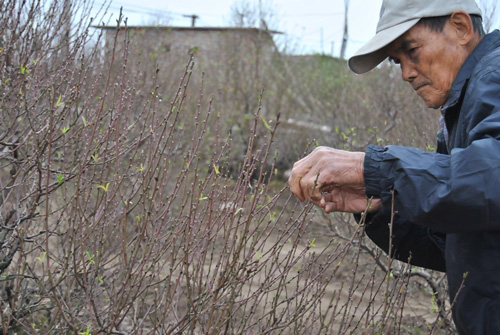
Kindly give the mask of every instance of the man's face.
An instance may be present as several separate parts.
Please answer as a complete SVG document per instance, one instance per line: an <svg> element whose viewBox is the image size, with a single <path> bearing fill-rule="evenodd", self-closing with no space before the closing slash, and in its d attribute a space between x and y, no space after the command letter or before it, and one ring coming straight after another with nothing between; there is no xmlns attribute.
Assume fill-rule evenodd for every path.
<svg viewBox="0 0 500 335"><path fill-rule="evenodd" d="M426 26L417 24L387 47L387 52L389 56L396 64L400 64L402 72L402 78L410 83L418 94L424 101L427 107L434 108L439 108L445 103L454 80L464 62L468 56L467 51L462 48L458 41L458 35L452 28L448 21L442 32L433 31Z"/></svg>

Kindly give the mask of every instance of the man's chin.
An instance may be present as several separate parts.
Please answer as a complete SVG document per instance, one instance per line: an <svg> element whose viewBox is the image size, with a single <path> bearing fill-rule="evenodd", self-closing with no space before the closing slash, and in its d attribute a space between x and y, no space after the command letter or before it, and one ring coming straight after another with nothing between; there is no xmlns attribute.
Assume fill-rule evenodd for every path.
<svg viewBox="0 0 500 335"><path fill-rule="evenodd" d="M434 103L429 103L424 101L427 108L436 109L440 109L442 106L442 104Z"/></svg>
<svg viewBox="0 0 500 335"><path fill-rule="evenodd" d="M427 108L430 108L437 109L441 108L444 102L440 101L443 99L436 99L423 94L422 95L417 93L424 102Z"/></svg>

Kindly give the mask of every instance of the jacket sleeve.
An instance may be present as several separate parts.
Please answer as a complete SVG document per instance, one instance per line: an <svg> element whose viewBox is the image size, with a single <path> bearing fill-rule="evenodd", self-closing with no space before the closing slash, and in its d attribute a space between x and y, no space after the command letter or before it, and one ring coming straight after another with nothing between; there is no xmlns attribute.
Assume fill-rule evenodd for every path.
<svg viewBox="0 0 500 335"><path fill-rule="evenodd" d="M392 257L398 260L409 263L414 266L418 266L444 272L446 270L445 265L444 251L445 247L445 235L440 233L435 232L430 229L410 223L396 213L392 222L392 237L391 234L390 225L392 207L385 207L374 215L367 215L365 225L365 233L376 245L389 254L389 245L392 241ZM355 215L355 219L360 222L360 215Z"/></svg>
<svg viewBox="0 0 500 335"><path fill-rule="evenodd" d="M392 199L391 190L394 190L394 206L399 215L409 222L444 233L459 233L481 231L500 231L500 70L494 70L481 77L478 83L469 87L467 103L462 107L461 113L467 113L461 126L465 133L466 144L465 148L454 148L449 155L425 152L405 147L391 146L383 148L371 146L367 149L365 160L365 183L367 195L382 199L384 207L390 206Z"/></svg>

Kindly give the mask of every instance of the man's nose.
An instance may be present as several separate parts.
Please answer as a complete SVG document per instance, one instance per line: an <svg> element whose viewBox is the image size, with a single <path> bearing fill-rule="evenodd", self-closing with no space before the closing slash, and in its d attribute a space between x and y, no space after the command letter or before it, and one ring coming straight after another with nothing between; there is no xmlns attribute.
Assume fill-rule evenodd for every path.
<svg viewBox="0 0 500 335"><path fill-rule="evenodd" d="M418 73L415 68L410 64L405 64L401 63L402 78L403 80L411 83L413 80L417 77Z"/></svg>

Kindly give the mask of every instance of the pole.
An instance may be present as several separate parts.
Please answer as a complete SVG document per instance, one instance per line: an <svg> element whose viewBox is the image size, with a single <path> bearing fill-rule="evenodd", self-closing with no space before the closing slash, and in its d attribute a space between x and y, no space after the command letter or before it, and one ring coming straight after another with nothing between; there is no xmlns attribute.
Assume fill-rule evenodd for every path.
<svg viewBox="0 0 500 335"><path fill-rule="evenodd" d="M193 14L191 15L184 15L182 16L191 18L192 21L191 26L194 27L195 27L196 18L197 19L200 17L197 15Z"/></svg>
<svg viewBox="0 0 500 335"><path fill-rule="evenodd" d="M344 18L344 28L342 44L341 48L340 57L341 59L345 59L345 54L347 46L348 36L348 12L349 0L344 0L345 9Z"/></svg>

